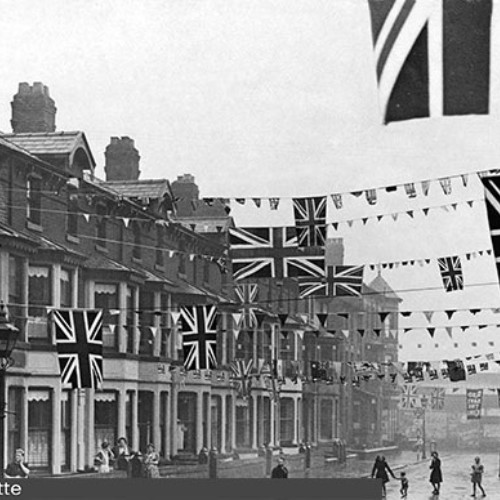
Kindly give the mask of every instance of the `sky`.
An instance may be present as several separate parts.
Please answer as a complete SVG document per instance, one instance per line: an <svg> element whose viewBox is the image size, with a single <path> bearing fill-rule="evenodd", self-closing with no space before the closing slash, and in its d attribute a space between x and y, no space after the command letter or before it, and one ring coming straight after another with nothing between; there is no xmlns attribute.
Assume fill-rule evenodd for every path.
<svg viewBox="0 0 500 500"><path fill-rule="evenodd" d="M10 132L10 103L19 83L40 81L48 86L57 106L57 130L84 130L97 163L97 175L103 178L104 150L112 136L130 136L141 154L141 178L174 178L187 172L194 175L203 196L227 198L269 196L289 197L332 194L497 168L500 160L500 91L499 38L500 8L495 0L492 46L491 109L490 115L413 120L383 126L378 104L368 4L361 0L0 0L0 130ZM477 177L472 175L466 189L454 178L452 195L445 196L436 182L432 184L429 196L410 200L400 193L380 197L376 207L369 207L363 198L347 198L341 212L330 206L330 222L458 202L457 210L431 210L428 216L371 219L365 225L357 220L351 229L344 223L332 236L344 238L346 264L375 263L447 256L491 248L484 204L477 200L472 209L462 202L484 197ZM490 307L500 307L499 287L480 285L497 280L492 258L487 256L463 262L466 290L447 294L442 289L437 264L383 272L383 276L396 290L419 289L413 292L402 292L403 307L409 310ZM402 341L401 358L441 359L452 348L457 354L492 351L497 329L486 329L451 339L441 330L431 340L426 331L416 331ZM238 225L266 223L273 214L249 210L248 204L233 209ZM461 321L497 321L488 316L471 318L465 313ZM376 275L367 269L367 281Z"/></svg>

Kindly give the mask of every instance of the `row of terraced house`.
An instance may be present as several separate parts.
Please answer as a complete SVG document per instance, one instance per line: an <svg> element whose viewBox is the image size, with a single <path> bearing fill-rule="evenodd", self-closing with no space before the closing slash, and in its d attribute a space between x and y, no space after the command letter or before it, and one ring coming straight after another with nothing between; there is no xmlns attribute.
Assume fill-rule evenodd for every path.
<svg viewBox="0 0 500 500"><path fill-rule="evenodd" d="M132 139L112 137L105 153L105 182L95 177L96 162L83 132L58 132L55 127L55 104L45 85L21 83L12 103L12 133L0 134L0 299L8 306L9 316L20 332L14 355L15 363L7 372L6 397L8 408L4 453L6 461L18 446L26 449L30 467L53 474L90 468L100 443L126 436L132 449L142 449L152 441L165 459L171 460L188 455L196 456L203 447L217 449L219 453L254 452L266 444L296 449L300 442L329 446L336 437L344 438L351 447L375 445L393 441L397 430L397 413L393 387L384 380L372 380L357 386L343 382L332 372L327 381L311 381L310 362L391 361L397 360L397 339L384 332L379 336L331 335L318 323L316 313L351 311L348 325L330 317L329 329L386 328L382 325L365 324L377 315L362 315L363 311L397 310L399 300L380 276L365 289L377 292L362 299L298 300L295 286L283 280L258 280L258 292L265 318L258 326L235 335L234 313L240 308L227 257L228 230L234 223L223 202L203 203L193 178L184 174L171 183L164 179L140 179L139 154ZM102 390L76 389L62 385L49 310L59 308L94 308L103 309L104 379ZM217 368L210 371L183 371L182 336L174 319L181 305L216 304L218 309ZM255 367L279 361L279 383L272 391L264 378L254 377L248 397L240 398L229 367L235 359L253 360ZM342 240L330 241L330 258L337 263L343 260ZM279 321L279 313L289 314L286 322Z"/></svg>

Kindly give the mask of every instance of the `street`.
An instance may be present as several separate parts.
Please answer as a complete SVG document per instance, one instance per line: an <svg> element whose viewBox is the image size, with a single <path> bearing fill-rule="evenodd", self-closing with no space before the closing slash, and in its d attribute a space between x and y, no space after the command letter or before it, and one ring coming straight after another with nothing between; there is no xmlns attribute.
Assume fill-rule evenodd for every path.
<svg viewBox="0 0 500 500"><path fill-rule="evenodd" d="M394 466L394 472L397 478L401 471L405 471L409 482L408 500L427 500L431 499L452 500L471 498L472 486L470 479L470 471L476 452L461 454L449 454L443 453L441 457L442 461L443 481L439 497L432 496L432 488L429 482L429 466L430 460L407 466L398 465ZM500 499L499 458L498 454L480 454L485 470L483 485L488 498L496 500ZM399 489L399 482L392 479L387 486L387 500L400 498ZM482 498L479 491L476 498Z"/></svg>

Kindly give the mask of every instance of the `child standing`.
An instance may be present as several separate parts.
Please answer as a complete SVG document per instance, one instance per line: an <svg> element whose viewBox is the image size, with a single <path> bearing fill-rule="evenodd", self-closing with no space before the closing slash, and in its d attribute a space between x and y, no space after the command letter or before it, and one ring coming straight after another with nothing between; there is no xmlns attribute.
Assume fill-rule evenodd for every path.
<svg viewBox="0 0 500 500"><path fill-rule="evenodd" d="M400 487L401 498L406 498L407 496L408 489L409 485L409 482L404 471L400 473L401 489Z"/></svg>

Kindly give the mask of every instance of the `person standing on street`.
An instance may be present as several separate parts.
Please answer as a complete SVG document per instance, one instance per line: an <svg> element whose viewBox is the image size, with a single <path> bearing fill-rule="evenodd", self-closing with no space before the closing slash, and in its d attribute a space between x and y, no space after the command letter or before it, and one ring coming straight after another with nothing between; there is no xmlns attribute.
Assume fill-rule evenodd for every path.
<svg viewBox="0 0 500 500"><path fill-rule="evenodd" d="M393 472L390 468L386 461L384 456L377 456L374 464L372 470L371 477L373 478L382 479L382 486L383 496L386 497L386 483L389 482L388 471L395 480L396 478Z"/></svg>
<svg viewBox="0 0 500 500"><path fill-rule="evenodd" d="M285 466L284 463L284 459L283 457L279 457L277 466L273 469L271 474L271 478L285 479L288 478L288 470Z"/></svg>
<svg viewBox="0 0 500 500"><path fill-rule="evenodd" d="M440 485L443 481L441 467L441 461L438 456L438 452L434 451L431 455L432 456L432 460L429 468L431 469L430 481L433 487L433 495L440 495Z"/></svg>
<svg viewBox="0 0 500 500"><path fill-rule="evenodd" d="M151 478L158 478L160 477L158 465L159 465L159 454L155 450L154 444L150 443L147 447L147 452L144 458L144 462L146 477Z"/></svg>
<svg viewBox="0 0 500 500"><path fill-rule="evenodd" d="M472 466L471 480L473 487L472 497L476 497L476 487L479 487L482 493L482 496L485 498L486 494L482 486L482 476L484 472L484 466L480 462L480 457L475 457L474 462Z"/></svg>

